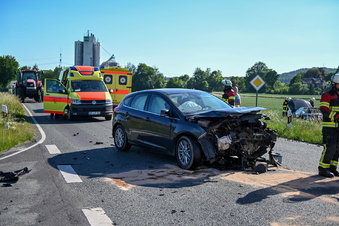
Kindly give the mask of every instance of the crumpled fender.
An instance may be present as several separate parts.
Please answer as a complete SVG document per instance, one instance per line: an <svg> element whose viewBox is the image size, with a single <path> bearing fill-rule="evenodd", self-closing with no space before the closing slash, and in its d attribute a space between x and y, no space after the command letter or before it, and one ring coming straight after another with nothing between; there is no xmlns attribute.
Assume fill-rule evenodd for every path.
<svg viewBox="0 0 339 226"><path fill-rule="evenodd" d="M205 155L205 157L209 160L216 159L216 151L211 141L211 140L206 137L206 133L203 134L203 135L198 138L198 142L200 143L202 150Z"/></svg>

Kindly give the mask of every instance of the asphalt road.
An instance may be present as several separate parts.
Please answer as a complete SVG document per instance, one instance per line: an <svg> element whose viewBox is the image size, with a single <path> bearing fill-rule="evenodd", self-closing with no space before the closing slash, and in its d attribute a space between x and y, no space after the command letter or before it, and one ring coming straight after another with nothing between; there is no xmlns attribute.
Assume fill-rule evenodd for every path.
<svg viewBox="0 0 339 226"><path fill-rule="evenodd" d="M36 124L37 132L36 140L22 145L0 154L0 171L9 172L27 167L30 171L14 181L0 184L0 225L154 225L330 225L339 225L339 180L317 177L317 165L323 147L278 138L275 151L283 156L281 168L270 167L268 172L260 174L230 170L222 171L210 168L203 168L193 171L189 171L178 168L174 157L158 154L151 151L134 147L129 152L118 152L114 147L111 131L111 122L99 117L95 118L82 118L73 122L60 119L50 119L49 115L43 113L42 104L33 101L24 104L34 117L32 122Z"/></svg>

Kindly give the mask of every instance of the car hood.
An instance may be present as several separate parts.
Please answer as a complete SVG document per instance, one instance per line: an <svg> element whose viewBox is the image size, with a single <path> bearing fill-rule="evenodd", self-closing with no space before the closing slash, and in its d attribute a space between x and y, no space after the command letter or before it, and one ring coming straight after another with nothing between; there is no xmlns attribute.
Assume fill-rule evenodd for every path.
<svg viewBox="0 0 339 226"><path fill-rule="evenodd" d="M262 110L266 110L266 108L256 107L241 107L237 108L233 108L216 110L208 111L203 112L192 115L186 116L186 119L189 121L193 121L198 120L204 118L214 118L233 117L239 117L245 114L255 114L260 111Z"/></svg>

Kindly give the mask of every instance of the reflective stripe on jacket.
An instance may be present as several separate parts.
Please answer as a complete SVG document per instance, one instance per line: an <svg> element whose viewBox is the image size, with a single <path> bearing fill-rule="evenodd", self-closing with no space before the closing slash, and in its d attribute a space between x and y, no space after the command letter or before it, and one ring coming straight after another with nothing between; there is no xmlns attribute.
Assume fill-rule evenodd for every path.
<svg viewBox="0 0 339 226"><path fill-rule="evenodd" d="M338 127L338 123L333 121L335 116L339 111L339 97L338 93L334 90L333 89L323 94L320 101L320 109L323 115L323 127L331 127L336 128Z"/></svg>

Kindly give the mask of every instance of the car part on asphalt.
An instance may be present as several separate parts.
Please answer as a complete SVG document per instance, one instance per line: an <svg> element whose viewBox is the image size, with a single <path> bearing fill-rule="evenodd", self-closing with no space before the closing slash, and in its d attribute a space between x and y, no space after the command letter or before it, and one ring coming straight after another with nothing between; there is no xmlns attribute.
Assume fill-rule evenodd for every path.
<svg viewBox="0 0 339 226"><path fill-rule="evenodd" d="M18 178L19 176L27 173L31 171L26 167L25 168L18 170L10 172L4 172L0 171L0 182L3 182L12 181Z"/></svg>

